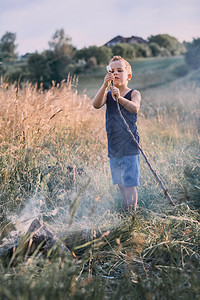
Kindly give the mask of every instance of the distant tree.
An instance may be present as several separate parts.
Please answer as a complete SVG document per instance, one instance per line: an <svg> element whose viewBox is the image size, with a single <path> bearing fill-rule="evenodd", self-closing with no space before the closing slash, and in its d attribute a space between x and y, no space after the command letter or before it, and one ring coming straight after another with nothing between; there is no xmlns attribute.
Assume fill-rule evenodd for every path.
<svg viewBox="0 0 200 300"><path fill-rule="evenodd" d="M59 29L61 30L56 30L56 31L53 36L51 41L48 42L50 49L59 55L63 56L64 55L70 58L72 58L76 49L75 48L71 43L71 37L67 36L65 33L64 29Z"/></svg>
<svg viewBox="0 0 200 300"><path fill-rule="evenodd" d="M200 68L200 38L195 38L197 39L192 39L194 40L190 43L186 43L187 51L185 54L185 60L187 64L188 64L190 68L195 69L196 69Z"/></svg>
<svg viewBox="0 0 200 300"><path fill-rule="evenodd" d="M93 56L96 57L97 63L99 65L103 64L101 65L107 64L107 62L111 59L112 55L112 50L105 46L103 46L98 48L95 55Z"/></svg>
<svg viewBox="0 0 200 300"><path fill-rule="evenodd" d="M97 67L97 62L96 57L91 57L87 60L86 67L87 68L92 69Z"/></svg>
<svg viewBox="0 0 200 300"><path fill-rule="evenodd" d="M2 37L0 41L0 60L6 61L10 61L16 59L17 55L16 50L17 46L15 43L16 38L16 34L11 32L6 32Z"/></svg>
<svg viewBox="0 0 200 300"><path fill-rule="evenodd" d="M146 44L142 44L136 43L132 44L124 43L119 43L112 47L112 52L113 50L114 55L119 55L128 59L131 59L139 57L148 57L152 55L152 53L150 47Z"/></svg>
<svg viewBox="0 0 200 300"><path fill-rule="evenodd" d="M142 44L136 43L132 45L136 57L148 57L152 56L152 52L151 49L148 44Z"/></svg>
<svg viewBox="0 0 200 300"><path fill-rule="evenodd" d="M46 53L40 54L36 52L36 53L31 54L28 59L28 68L30 75L30 80L35 83L39 83L38 84L39 87L40 83L43 83L45 88L49 87L49 86L51 82L51 76L52 74L50 66L47 58L45 54Z"/></svg>
<svg viewBox="0 0 200 300"><path fill-rule="evenodd" d="M51 78L57 82L59 82L67 77L67 75L69 71L69 64L70 66L70 71L73 62L73 58L76 52L76 48L71 44L71 38L65 34L64 29L61 29L56 31L52 38L52 39L49 43L50 49L44 52L48 62L51 69Z"/></svg>
<svg viewBox="0 0 200 300"><path fill-rule="evenodd" d="M150 42L152 43L149 43L149 46L151 50L152 54L152 56L156 57L157 56L161 56L162 50L158 44L154 42Z"/></svg>
<svg viewBox="0 0 200 300"><path fill-rule="evenodd" d="M171 56L171 54L169 50L167 48L161 47L156 43L154 42L150 43L149 42L149 46L151 50L152 54L152 56L156 57L159 56Z"/></svg>
<svg viewBox="0 0 200 300"><path fill-rule="evenodd" d="M111 59L112 55L112 50L109 48L105 46L98 47L96 46L91 46L87 48L86 47L77 51L75 56L76 60L80 60L84 59L87 63L92 57L96 59L97 66L98 65L102 65L107 64L107 62Z"/></svg>
<svg viewBox="0 0 200 300"><path fill-rule="evenodd" d="M127 43L119 43L112 47L112 51L114 55L118 55L128 59L131 59L136 57L136 53L135 50L133 46Z"/></svg>
<svg viewBox="0 0 200 300"><path fill-rule="evenodd" d="M57 52L49 50L47 50L42 54L44 54L46 58L50 69L51 77L51 81L53 80L57 82L59 82L67 78L69 70L68 69L69 66L72 62L72 60L67 56L61 53L58 54Z"/></svg>
<svg viewBox="0 0 200 300"><path fill-rule="evenodd" d="M36 52L32 54L28 57L28 68L30 75L31 81L39 83L38 85L42 82L45 88L48 88L51 84L53 80L57 82L61 82L62 80L67 78L69 71L73 71L73 57L75 53L75 48L71 43L71 38L65 35L64 29L60 29L55 32L53 36L51 41L49 41L49 49L44 51L40 54Z"/></svg>
<svg viewBox="0 0 200 300"><path fill-rule="evenodd" d="M159 45L161 47L159 48L164 48L168 50L171 55L179 55L184 53L185 49L184 45L179 42L176 38L167 34L161 34L153 36L153 35L148 38L148 43L155 43Z"/></svg>

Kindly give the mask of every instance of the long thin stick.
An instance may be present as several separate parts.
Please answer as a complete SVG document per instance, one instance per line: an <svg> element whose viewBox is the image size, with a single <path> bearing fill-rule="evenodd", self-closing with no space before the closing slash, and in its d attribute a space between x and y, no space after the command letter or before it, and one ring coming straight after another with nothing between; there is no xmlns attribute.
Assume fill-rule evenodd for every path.
<svg viewBox="0 0 200 300"><path fill-rule="evenodd" d="M134 135L130 129L130 128L123 115L122 114L117 97L115 95L115 99L117 103L118 110L120 114L120 115L124 122L127 128L128 133L129 132L137 146L144 158L146 162L156 179L160 185L162 189L163 190L165 195L168 199L169 200L171 205L176 206L174 202L169 194L167 189L164 185L162 181L159 177L156 171L156 170L153 169L144 152L140 146ZM113 85L113 82L110 83Z"/></svg>

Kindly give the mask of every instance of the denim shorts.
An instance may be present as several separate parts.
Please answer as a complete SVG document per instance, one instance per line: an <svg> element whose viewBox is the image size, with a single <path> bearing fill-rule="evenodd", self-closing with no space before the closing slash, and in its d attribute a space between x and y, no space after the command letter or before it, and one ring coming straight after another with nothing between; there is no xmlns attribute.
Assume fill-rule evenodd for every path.
<svg viewBox="0 0 200 300"><path fill-rule="evenodd" d="M138 153L138 155L119 157L121 158L110 158L110 164L112 179L113 184L121 184L128 187L133 186L137 186L139 185L139 181L140 161L140 156Z"/></svg>

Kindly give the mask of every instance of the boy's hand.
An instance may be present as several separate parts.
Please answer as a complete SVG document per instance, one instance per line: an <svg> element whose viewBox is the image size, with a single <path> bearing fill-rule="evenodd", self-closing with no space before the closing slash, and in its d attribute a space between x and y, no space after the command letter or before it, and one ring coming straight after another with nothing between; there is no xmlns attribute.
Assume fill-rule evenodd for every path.
<svg viewBox="0 0 200 300"><path fill-rule="evenodd" d="M114 78L113 74L110 72L108 72L105 77L104 80L104 86L107 88L111 83L111 82Z"/></svg>
<svg viewBox="0 0 200 300"><path fill-rule="evenodd" d="M114 86L111 86L110 88L112 95L113 99L116 100L115 97L117 97L117 100L120 96L120 93L118 88Z"/></svg>

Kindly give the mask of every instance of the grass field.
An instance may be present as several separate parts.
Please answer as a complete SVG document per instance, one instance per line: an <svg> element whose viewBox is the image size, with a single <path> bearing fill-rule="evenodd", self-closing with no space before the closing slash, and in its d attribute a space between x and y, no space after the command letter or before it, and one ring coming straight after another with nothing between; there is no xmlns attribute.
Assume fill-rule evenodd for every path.
<svg viewBox="0 0 200 300"><path fill-rule="evenodd" d="M25 234L32 220L37 217L42 224L47 225L58 238L63 241L72 236L69 246L70 250L61 256L57 253L45 257L37 250L33 257L20 257L20 251L8 260L1 256L0 290L1 299L167 299L199 299L200 254L199 211L200 190L199 139L199 117L200 113L199 100L200 91L198 81L198 72L190 72L184 76L179 76L184 64L183 57L146 59L133 62L134 78L130 84L142 92L142 103L138 118L138 128L141 139L141 145L153 167L159 173L177 207L171 207L142 157L140 184L138 190L139 200L137 215L131 218L124 213L118 189L112 186L107 155L105 124L105 109L95 111L91 104L91 98L102 83L105 72L104 68L91 71L91 74L80 76L78 85L72 78L58 86L54 86L48 91L39 90L27 83L18 90L16 86L3 83L0 89L0 167L0 207L1 211L0 238L1 243L0 254L2 255L8 247Z"/></svg>

